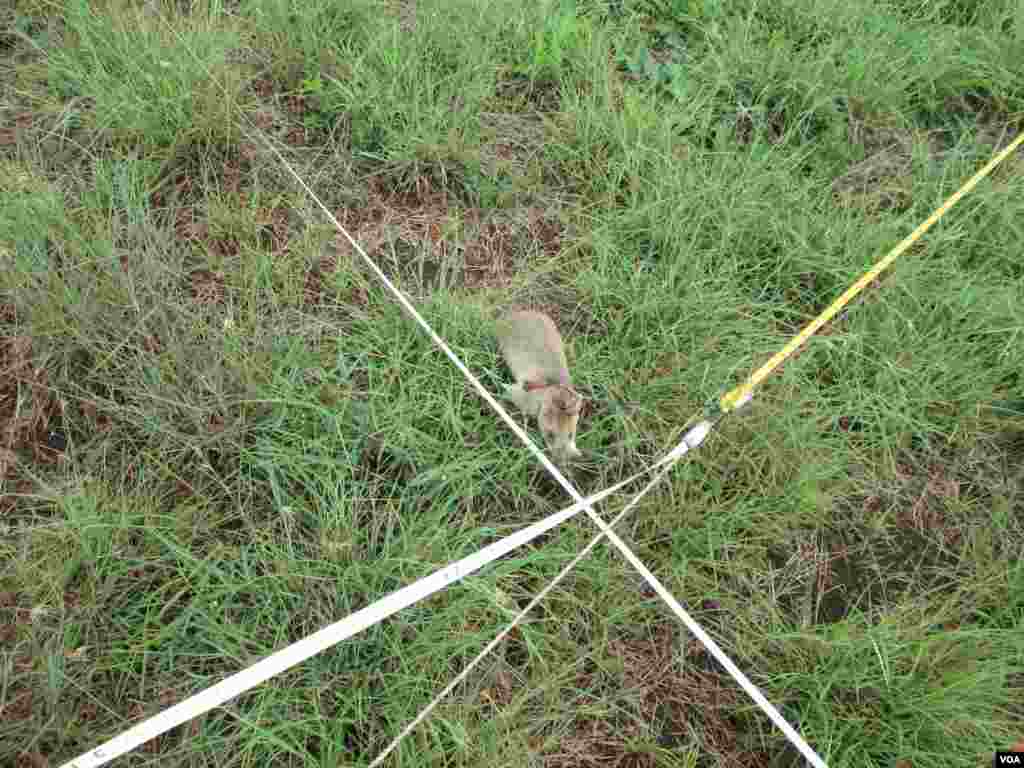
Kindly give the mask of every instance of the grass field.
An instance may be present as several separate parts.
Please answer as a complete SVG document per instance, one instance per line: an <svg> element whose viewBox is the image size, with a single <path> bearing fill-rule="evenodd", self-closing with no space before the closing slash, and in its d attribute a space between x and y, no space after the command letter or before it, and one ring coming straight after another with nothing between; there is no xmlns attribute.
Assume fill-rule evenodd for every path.
<svg viewBox="0 0 1024 768"><path fill-rule="evenodd" d="M1019 132L1024 124L1024 3L1020 0L547 0L9 0L0 22L0 765L54 766L277 649L569 503L567 497L392 300L282 168L267 142L278 148L493 392L507 380L489 324L497 309L526 304L548 310L566 336L574 378L589 401L577 441L588 456L570 476L592 493L657 458L699 408L759 364ZM982 766L1024 734L1024 156L1018 151L796 357L616 529L832 767ZM390 757L388 766L698 767L802 765L799 755L605 543ZM583 515L488 569L140 748L117 765L364 766L595 533ZM628 496L601 506L609 517Z"/></svg>

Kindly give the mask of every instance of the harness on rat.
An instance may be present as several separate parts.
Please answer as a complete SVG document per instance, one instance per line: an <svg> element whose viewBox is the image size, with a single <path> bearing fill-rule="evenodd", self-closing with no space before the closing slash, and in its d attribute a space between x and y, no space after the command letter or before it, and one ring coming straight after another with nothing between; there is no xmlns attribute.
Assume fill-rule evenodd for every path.
<svg viewBox="0 0 1024 768"><path fill-rule="evenodd" d="M541 382L527 380L522 384L525 391L534 391L558 386L567 387L571 387L571 383L567 372L562 370L557 381L553 381L549 379Z"/></svg>

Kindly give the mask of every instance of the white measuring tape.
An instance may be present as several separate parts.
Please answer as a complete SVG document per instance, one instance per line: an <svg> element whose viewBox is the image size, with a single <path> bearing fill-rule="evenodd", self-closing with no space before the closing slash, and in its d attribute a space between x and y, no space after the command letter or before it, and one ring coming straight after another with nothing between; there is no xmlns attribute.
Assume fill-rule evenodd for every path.
<svg viewBox="0 0 1024 768"><path fill-rule="evenodd" d="M474 668L496 648L501 642L590 552L605 535L599 532L567 565L532 598L529 602L463 669L369 764L368 768L376 768L430 713L442 700L467 678ZM701 422L683 438L682 442L659 465L664 465L663 469L638 493L629 501L610 523L608 527L614 527L671 470L675 462L691 449L697 447L711 429L707 422Z"/></svg>
<svg viewBox="0 0 1024 768"><path fill-rule="evenodd" d="M575 503L423 578L278 651L212 686L145 720L99 746L63 764L62 768L97 768L162 734L224 703L334 645L384 620L397 612L426 598L463 579L508 553L524 545L582 511L585 504ZM688 448L685 437L683 442L658 462L620 482L587 498L585 503L598 503L640 477L682 455Z"/></svg>

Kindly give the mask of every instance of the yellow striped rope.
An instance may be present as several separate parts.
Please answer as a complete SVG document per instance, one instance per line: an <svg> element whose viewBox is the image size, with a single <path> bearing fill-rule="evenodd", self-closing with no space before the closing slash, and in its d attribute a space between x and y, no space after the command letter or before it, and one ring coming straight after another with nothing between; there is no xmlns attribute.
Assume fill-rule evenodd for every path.
<svg viewBox="0 0 1024 768"><path fill-rule="evenodd" d="M1000 152L950 197L907 237L896 246L881 260L854 283L771 358L744 381L721 397L719 401L719 406L723 414L735 410L746 402L758 385L797 350L803 343L833 317L948 212L956 203L1024 142L1023 132L1015 140Z"/></svg>

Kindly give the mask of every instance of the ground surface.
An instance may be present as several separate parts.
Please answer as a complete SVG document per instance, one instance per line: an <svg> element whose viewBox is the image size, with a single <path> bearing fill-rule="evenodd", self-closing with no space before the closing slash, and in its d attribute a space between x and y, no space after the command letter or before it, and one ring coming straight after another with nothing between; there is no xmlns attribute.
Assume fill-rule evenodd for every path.
<svg viewBox="0 0 1024 768"><path fill-rule="evenodd" d="M200 0L14 0L0 15L0 765L51 766L357 608L566 504L566 497L387 296L288 176L264 140L279 148L494 392L505 379L487 321L495 309L517 304L546 308L566 334L575 378L589 399L579 443L589 456L573 478L590 492L632 472L663 450L697 408L756 366L1019 131L1024 115L1024 7L1019 0L624 0L608 4L468 1ZM1024 259L1024 156L1018 152L964 201L875 287L822 333L618 528L622 536L833 766L977 766L1024 735ZM400 749L390 766L798 766L784 739L681 628L615 552L602 545ZM121 765L364 766L593 534L581 518L459 585L145 746Z"/></svg>

